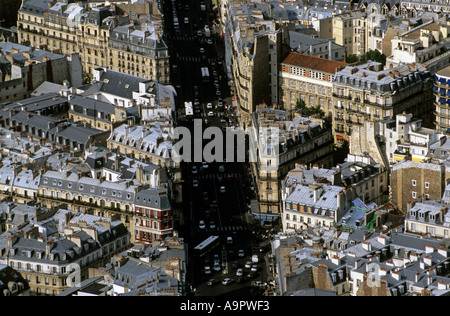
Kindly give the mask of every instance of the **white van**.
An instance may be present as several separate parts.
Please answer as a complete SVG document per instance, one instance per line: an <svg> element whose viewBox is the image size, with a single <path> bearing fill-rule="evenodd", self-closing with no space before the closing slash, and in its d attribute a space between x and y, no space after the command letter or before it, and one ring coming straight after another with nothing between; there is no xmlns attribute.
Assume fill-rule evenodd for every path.
<svg viewBox="0 0 450 316"><path fill-rule="evenodd" d="M257 255L253 255L252 258L252 262L254 263L258 263L259 261L259 259Z"/></svg>

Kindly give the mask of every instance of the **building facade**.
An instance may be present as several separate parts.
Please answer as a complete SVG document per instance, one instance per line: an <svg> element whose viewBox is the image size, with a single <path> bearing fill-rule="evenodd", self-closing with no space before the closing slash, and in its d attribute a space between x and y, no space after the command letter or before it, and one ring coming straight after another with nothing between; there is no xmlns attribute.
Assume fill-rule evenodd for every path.
<svg viewBox="0 0 450 316"><path fill-rule="evenodd" d="M333 131L337 142L349 139L353 125L362 126L365 122L388 118L392 118L399 113L407 112L416 117L422 118L425 127L433 121L432 114L432 85L431 74L422 67L415 65L403 65L398 67L383 70L380 63L370 61L345 67L336 73L333 85Z"/></svg>
<svg viewBox="0 0 450 316"><path fill-rule="evenodd" d="M253 215L272 220L280 215L280 184L288 172L295 167L295 163L306 164L315 164L327 167L331 167L333 160L332 154L333 150L333 145L331 132L325 125L323 120L318 118L292 117L290 112L265 108L254 113L253 136L257 143L258 154L252 166L258 191L259 212Z"/></svg>
<svg viewBox="0 0 450 316"><path fill-rule="evenodd" d="M81 59L85 78L91 78L92 70L98 67L106 67L113 70L150 79L157 80L162 83L170 83L170 72L168 48L160 33L160 28L150 23L131 20L131 17L117 6L106 6L102 3L88 2L67 3L59 2L54 3L47 0L38 1L25 1L18 13L18 33L19 43L28 45L34 48L44 49L63 54L79 54ZM150 0L144 7L148 6L155 7Z"/></svg>
<svg viewBox="0 0 450 316"><path fill-rule="evenodd" d="M346 65L345 63L292 52L281 62L279 75L280 77L280 94L281 98L280 103L286 110L295 110L297 101L302 99L307 107L314 107L318 106L324 111L327 116L331 117L333 111L332 102L333 81L337 69Z"/></svg>
<svg viewBox="0 0 450 316"><path fill-rule="evenodd" d="M433 89L434 93L434 103L435 109L434 113L436 117L435 120L436 129L442 132L448 132L450 129L450 65L444 68L437 71L434 77L434 85Z"/></svg>

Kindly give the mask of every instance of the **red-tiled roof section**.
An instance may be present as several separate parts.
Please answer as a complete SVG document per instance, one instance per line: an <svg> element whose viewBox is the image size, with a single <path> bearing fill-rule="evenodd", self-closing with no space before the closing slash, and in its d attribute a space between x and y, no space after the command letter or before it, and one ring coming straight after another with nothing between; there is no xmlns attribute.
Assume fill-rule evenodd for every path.
<svg viewBox="0 0 450 316"><path fill-rule="evenodd" d="M347 63L316 57L298 53L292 52L281 62L284 64L301 67L304 68L323 72L333 74L335 73L337 68L348 65Z"/></svg>

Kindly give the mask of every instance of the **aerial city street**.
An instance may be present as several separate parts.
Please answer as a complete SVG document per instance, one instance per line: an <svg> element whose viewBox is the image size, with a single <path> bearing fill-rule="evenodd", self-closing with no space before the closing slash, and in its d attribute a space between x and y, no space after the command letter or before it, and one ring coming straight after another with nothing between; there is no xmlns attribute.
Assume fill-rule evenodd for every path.
<svg viewBox="0 0 450 316"><path fill-rule="evenodd" d="M314 1L298 0L124 0L115 2L100 0L0 0L0 191L0 296L144 296L171 297L175 311L274 311L273 297L310 296L446 296L450 294L450 51L450 6L447 2L399 0ZM240 298L234 301L205 300L209 298Z"/></svg>

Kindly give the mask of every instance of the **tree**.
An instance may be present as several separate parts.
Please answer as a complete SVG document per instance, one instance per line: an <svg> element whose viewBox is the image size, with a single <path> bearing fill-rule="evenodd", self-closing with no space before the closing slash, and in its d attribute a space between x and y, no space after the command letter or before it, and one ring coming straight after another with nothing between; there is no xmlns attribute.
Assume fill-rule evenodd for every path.
<svg viewBox="0 0 450 316"><path fill-rule="evenodd" d="M378 51L379 50L370 50L366 52L366 53L359 56L355 55L350 55L346 57L346 62L350 64L360 61L360 62L369 60L377 62L379 62L384 66L386 63L386 56Z"/></svg>
<svg viewBox="0 0 450 316"><path fill-rule="evenodd" d="M320 118L324 118L325 114L323 110L321 109L319 105L311 107L307 107L305 101L302 99L298 99L296 103L296 109L300 111L301 111L302 116L307 117L317 114L319 114Z"/></svg>

